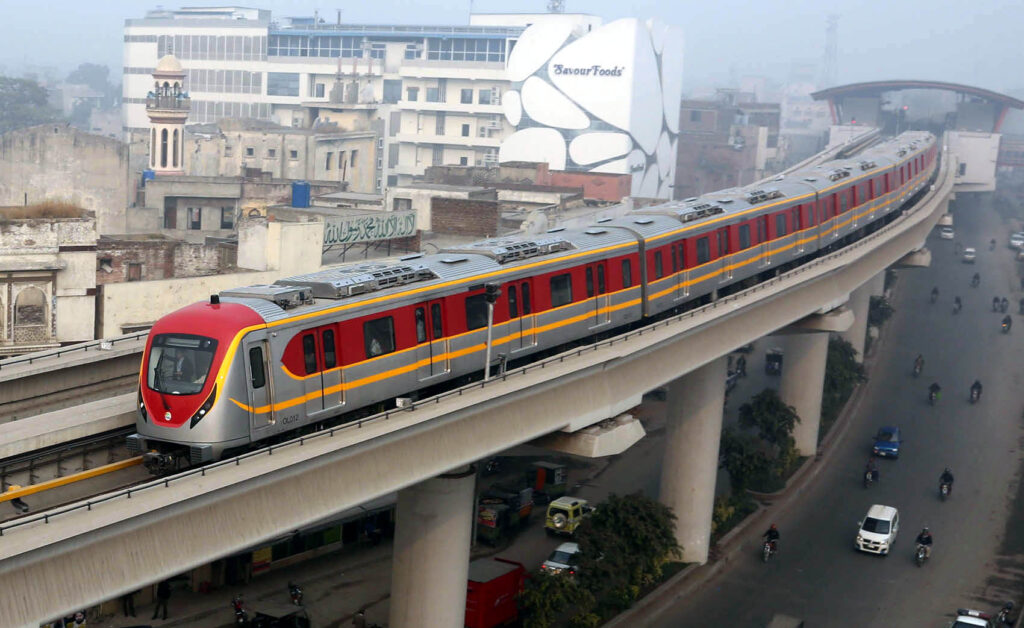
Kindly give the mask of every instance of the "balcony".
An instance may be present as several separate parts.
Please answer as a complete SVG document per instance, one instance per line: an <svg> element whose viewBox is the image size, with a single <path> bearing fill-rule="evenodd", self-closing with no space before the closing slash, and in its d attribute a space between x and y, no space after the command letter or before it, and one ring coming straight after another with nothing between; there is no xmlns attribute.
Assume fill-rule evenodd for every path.
<svg viewBox="0 0 1024 628"><path fill-rule="evenodd" d="M459 135L438 135L421 132L416 134L400 133L396 136L397 141L401 143L424 144L431 144L452 146L469 148L473 147L488 148L499 148L503 138L499 135L488 137L465 136Z"/></svg>
<svg viewBox="0 0 1024 628"><path fill-rule="evenodd" d="M151 94L146 96L146 110L171 110L187 112L190 110L190 98L185 95L155 95Z"/></svg>

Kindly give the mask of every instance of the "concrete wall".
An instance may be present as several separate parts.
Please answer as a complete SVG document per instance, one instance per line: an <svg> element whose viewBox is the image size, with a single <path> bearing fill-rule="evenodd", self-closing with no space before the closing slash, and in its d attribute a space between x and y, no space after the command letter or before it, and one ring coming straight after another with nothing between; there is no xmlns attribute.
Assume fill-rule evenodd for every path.
<svg viewBox="0 0 1024 628"><path fill-rule="evenodd" d="M500 206L498 202L487 200L444 198L431 198L431 210L434 232L454 235L478 237L491 237L499 234Z"/></svg>
<svg viewBox="0 0 1024 628"><path fill-rule="evenodd" d="M970 192L987 192L994 191L996 186L996 166L1001 135L996 133L956 131L947 133L949 152L956 154L959 161L959 168L955 175L955 187L957 191Z"/></svg>
<svg viewBox="0 0 1024 628"><path fill-rule="evenodd" d="M96 213L96 228L99 233L122 233L125 229L125 208L130 202L128 169L129 153L127 146L118 140L86 133L62 123L34 126L0 135L0 206L29 204L47 200L67 201Z"/></svg>
<svg viewBox="0 0 1024 628"><path fill-rule="evenodd" d="M115 239L104 239L97 245L96 258L97 265L96 284L103 285L129 281L129 264L139 264L139 278L134 281L147 281L179 277L192 277L236 271L237 247L223 243L211 244L195 244L160 238L151 240Z"/></svg>
<svg viewBox="0 0 1024 628"><path fill-rule="evenodd" d="M102 337L120 335L122 329L151 323L167 313L208 297L222 290L256 284L271 283L279 278L312 272L320 268L320 253L323 237L323 224L318 222L298 223L268 222L264 219L251 219L240 225L239 266L244 266L243 262L263 267L256 269L263 272L239 272L187 278L110 284L103 286L101 297L102 319L98 325Z"/></svg>

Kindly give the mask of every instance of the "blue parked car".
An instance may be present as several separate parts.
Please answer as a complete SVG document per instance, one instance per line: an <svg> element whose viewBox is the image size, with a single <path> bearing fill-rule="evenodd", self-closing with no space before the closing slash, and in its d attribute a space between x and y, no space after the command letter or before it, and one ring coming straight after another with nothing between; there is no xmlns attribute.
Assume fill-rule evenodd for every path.
<svg viewBox="0 0 1024 628"><path fill-rule="evenodd" d="M895 426L884 426L879 429L875 437L873 447L873 455L881 457L885 457L898 458L900 452L901 436L900 429Z"/></svg>

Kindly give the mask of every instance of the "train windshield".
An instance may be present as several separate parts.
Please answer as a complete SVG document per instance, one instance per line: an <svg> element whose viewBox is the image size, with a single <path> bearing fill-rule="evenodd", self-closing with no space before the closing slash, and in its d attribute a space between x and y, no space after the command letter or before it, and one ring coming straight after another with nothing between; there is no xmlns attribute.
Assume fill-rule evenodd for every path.
<svg viewBox="0 0 1024 628"><path fill-rule="evenodd" d="M159 334L153 339L147 364L147 383L150 389L159 392L177 395L193 395L202 391L216 351L217 341L211 338L194 335L178 334Z"/></svg>

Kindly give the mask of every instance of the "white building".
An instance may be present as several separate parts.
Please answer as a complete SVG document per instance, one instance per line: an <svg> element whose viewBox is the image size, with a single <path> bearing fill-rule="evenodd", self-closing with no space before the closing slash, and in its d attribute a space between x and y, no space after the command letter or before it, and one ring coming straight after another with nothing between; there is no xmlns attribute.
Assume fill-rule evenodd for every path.
<svg viewBox="0 0 1024 628"><path fill-rule="evenodd" d="M502 163L517 161L547 162L552 170L621 174L632 174L632 196L672 198L682 86L683 40L681 30L655 21L626 18L600 26L555 20L537 20L523 32L508 60L507 74L513 88L505 95L503 103L508 122L519 129L502 143L499 159Z"/></svg>
<svg viewBox="0 0 1024 628"><path fill-rule="evenodd" d="M125 132L149 132L144 103L158 59L173 53L186 72L185 87L191 97L190 124L212 122L222 118L252 117L298 127L311 127L319 118L334 121L345 131L375 131L379 137L376 165L376 189L407 183L433 165L496 165L500 143L515 130L503 116L502 100L510 85L505 75L506 57L529 22L547 20L588 30L600 20L586 15L473 15L469 26L357 25L327 22L319 17L273 20L270 11L239 7L213 7L149 11L144 19L126 19L123 92Z"/></svg>

